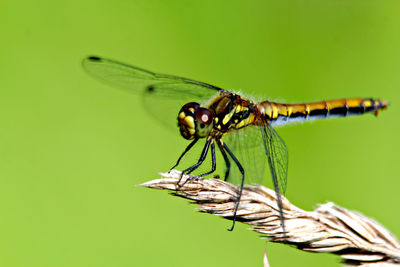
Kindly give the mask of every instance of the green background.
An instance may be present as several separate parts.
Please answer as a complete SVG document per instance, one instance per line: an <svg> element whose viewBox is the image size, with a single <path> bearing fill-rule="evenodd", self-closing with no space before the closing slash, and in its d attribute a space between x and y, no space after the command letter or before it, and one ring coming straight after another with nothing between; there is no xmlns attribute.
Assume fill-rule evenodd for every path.
<svg viewBox="0 0 400 267"><path fill-rule="evenodd" d="M287 196L293 203L304 209L310 210L329 200L347 208L357 210L378 220L395 234L400 234L398 206L399 141L400 29L400 2L376 0L278 1L156 1L22 1L0 0L0 266L83 266L261 266L265 242L239 222L234 232L225 231L232 223L213 216L195 213L195 207L164 192L134 186L158 177L156 173L168 169L188 143L176 131L169 131L145 113L137 96L112 88L89 77L82 69L80 63L83 58L93 54L115 59L156 71L188 77L231 89L259 95L266 99L284 101L291 103L347 97L375 97L390 101L392 106L376 118L370 115L300 124L277 129L289 148L289 172ZM271 266L338 266L339 256L305 253L286 246L268 243L267 248Z"/></svg>

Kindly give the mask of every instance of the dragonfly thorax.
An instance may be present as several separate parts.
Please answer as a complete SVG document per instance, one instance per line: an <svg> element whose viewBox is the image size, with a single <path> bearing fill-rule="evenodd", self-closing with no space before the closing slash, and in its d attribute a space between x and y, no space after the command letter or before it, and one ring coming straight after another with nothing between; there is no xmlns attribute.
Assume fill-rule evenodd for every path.
<svg viewBox="0 0 400 267"><path fill-rule="evenodd" d="M203 138L208 136L211 131L213 127L213 113L208 109L200 106L200 104L193 102L191 102L184 105L181 109L178 115L178 127L179 125L181 135L186 139Z"/></svg>

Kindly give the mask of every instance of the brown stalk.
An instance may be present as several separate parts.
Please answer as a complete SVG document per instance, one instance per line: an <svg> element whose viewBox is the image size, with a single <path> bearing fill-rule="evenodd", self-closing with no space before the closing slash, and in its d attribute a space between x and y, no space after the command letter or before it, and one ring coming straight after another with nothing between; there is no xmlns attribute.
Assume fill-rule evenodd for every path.
<svg viewBox="0 0 400 267"><path fill-rule="evenodd" d="M265 235L267 239L273 242L282 243L295 246L301 250L320 253L333 253L341 256L347 266L400 266L400 244L396 237L380 224L370 218L368 218L357 212L340 207L331 202L321 205L312 212L305 211L295 206L282 195L283 209L287 234L283 235L279 217L279 210L277 205L275 191L262 186L251 186L245 185L237 214L237 220L252 226L252 230ZM140 185L149 188L172 190L173 194L193 201L201 207L200 212L210 213L228 219L232 219L238 192L238 187L218 179L197 179L191 180L181 187L176 185L181 173L175 170L169 173L161 173L162 179L153 180ZM192 176L184 175L182 182Z"/></svg>

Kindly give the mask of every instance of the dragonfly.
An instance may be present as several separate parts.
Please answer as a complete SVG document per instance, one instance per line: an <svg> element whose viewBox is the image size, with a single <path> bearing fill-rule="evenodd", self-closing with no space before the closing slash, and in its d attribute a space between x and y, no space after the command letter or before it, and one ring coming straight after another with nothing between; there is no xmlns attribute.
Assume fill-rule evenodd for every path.
<svg viewBox="0 0 400 267"><path fill-rule="evenodd" d="M338 117L345 117L370 113L377 115L380 110L386 109L389 104L385 101L369 98L351 98L296 104L280 103L269 101L256 101L237 93L203 82L177 76L158 73L150 71L113 60L95 56L90 56L83 60L82 64L87 73L108 84L142 95L147 103L146 107L157 116L171 114L170 118L161 121L169 123L171 119L178 120L178 126L182 137L191 141L179 157L176 163L171 169L176 168L184 157L196 144L201 139L206 141L197 162L183 170L177 185L182 186L188 181L209 175L216 171L216 146L219 150L225 163L225 181L232 181L239 185L235 208L232 217L233 223L230 232L234 229L237 214L245 181L264 182L265 170L269 165L269 171L276 194L277 206L279 210L282 233L286 233L285 228L281 194L285 193L287 183L288 167L288 150L283 140L275 130L274 126L295 122ZM190 174L201 166L211 150L211 170L193 176L181 183L184 174ZM167 108L166 102L177 103ZM237 168L231 168L233 162Z"/></svg>

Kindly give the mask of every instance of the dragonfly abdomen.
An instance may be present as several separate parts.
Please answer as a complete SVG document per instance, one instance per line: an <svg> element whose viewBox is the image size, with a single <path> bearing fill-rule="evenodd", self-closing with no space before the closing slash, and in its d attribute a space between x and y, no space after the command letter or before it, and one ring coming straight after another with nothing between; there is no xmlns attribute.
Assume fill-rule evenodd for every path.
<svg viewBox="0 0 400 267"><path fill-rule="evenodd" d="M321 119L337 117L343 117L356 115L360 115L366 113L375 113L376 116L380 110L384 109L388 106L387 102L379 100L358 98L353 98L349 99L345 99L324 101L299 104L284 104L266 101L262 102L257 105L260 112L264 117L268 121L273 125L285 124L290 122L303 121L315 119Z"/></svg>

